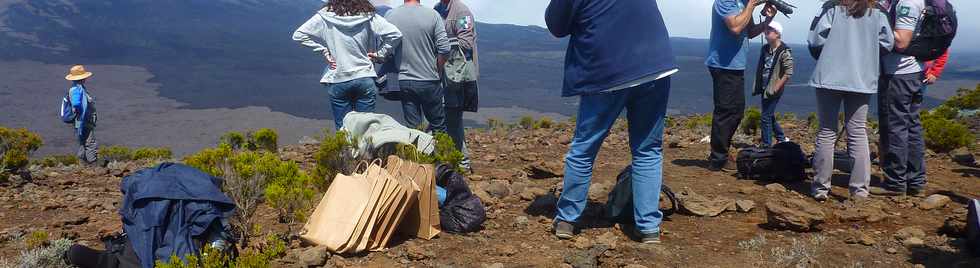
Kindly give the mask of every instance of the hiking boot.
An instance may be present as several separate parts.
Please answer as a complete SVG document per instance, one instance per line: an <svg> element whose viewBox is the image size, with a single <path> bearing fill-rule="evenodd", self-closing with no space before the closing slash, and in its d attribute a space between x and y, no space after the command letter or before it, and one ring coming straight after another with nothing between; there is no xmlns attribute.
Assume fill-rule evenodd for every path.
<svg viewBox="0 0 980 268"><path fill-rule="evenodd" d="M869 187L869 193L873 195L884 196L904 196L906 193L903 191L895 191L891 190L881 187Z"/></svg>
<svg viewBox="0 0 980 268"><path fill-rule="evenodd" d="M556 221L553 227L555 235L557 238L565 240L570 239L574 237L574 230L575 228L573 224L571 223L559 220Z"/></svg>
<svg viewBox="0 0 980 268"><path fill-rule="evenodd" d="M639 242L643 244L659 244L661 243L660 232L648 234L644 234L637 231L635 235L639 238Z"/></svg>
<svg viewBox="0 0 980 268"><path fill-rule="evenodd" d="M721 165L713 163L709 165L709 169L710 171L719 172L725 172L730 173L737 172L737 166L734 160L729 160L722 164Z"/></svg>
<svg viewBox="0 0 980 268"><path fill-rule="evenodd" d="M926 197L926 193L925 190L921 189L908 189L907 194L914 197L918 197L921 198Z"/></svg>

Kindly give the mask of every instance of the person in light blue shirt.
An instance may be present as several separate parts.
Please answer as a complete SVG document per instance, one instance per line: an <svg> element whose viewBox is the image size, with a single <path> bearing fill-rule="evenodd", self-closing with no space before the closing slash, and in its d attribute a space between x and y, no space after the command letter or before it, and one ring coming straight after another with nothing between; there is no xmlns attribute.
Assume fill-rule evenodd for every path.
<svg viewBox="0 0 980 268"><path fill-rule="evenodd" d="M761 23L756 23L753 18L754 9L760 4L760 0L715 0L712 9L712 26L710 37L709 49L705 63L708 68L713 80L713 88L714 110L712 119L711 142L711 153L708 158L711 170L734 170L734 162L729 160L728 153L732 138L741 121L745 107L744 80L744 71L746 67L748 42L747 38L754 38L765 32L776 13L776 9L768 3L762 12L765 18Z"/></svg>
<svg viewBox="0 0 980 268"><path fill-rule="evenodd" d="M565 159L563 190L557 204L558 210L553 231L559 239L572 239L587 204L595 159L603 142L617 118L624 112L629 126L633 198L634 234L641 243L659 243L663 214L659 209L659 198L663 177L663 133L672 75L678 71L666 26L656 1L640 0L596 1L584 0L551 0L545 16L549 31L558 38L569 37L564 67L565 71L562 96L580 98L574 136Z"/></svg>

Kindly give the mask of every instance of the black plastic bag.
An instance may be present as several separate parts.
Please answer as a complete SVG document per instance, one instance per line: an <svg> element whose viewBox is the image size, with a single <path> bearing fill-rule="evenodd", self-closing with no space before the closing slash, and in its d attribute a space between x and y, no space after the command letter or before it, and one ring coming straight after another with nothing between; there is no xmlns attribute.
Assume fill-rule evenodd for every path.
<svg viewBox="0 0 980 268"><path fill-rule="evenodd" d="M480 199L472 193L464 177L457 173L455 169L447 165L441 165L437 168L436 179L437 185L443 188L447 191L447 197L445 202L440 209L440 224L443 230L450 233L464 233L479 231L486 219L486 214L485 207Z"/></svg>

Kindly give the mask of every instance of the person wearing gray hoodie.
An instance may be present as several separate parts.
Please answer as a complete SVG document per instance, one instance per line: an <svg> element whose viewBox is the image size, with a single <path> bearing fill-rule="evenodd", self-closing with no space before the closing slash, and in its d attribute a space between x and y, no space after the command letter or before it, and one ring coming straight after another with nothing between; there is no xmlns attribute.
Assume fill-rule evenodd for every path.
<svg viewBox="0 0 980 268"><path fill-rule="evenodd" d="M890 51L894 44L894 37L886 15L875 7L875 0L834 0L825 2L820 12L811 25L808 42L811 53L817 60L817 65L809 84L816 88L816 93L819 127L813 164L816 173L812 185L813 198L821 202L828 199L834 167L833 161L838 125L838 115L843 102L848 146L847 151L855 161L849 184L850 199L866 199L869 194L870 172L870 157L867 133L867 115L871 95L877 93L881 51Z"/></svg>
<svg viewBox="0 0 980 268"><path fill-rule="evenodd" d="M374 62L385 58L400 43L402 35L398 29L382 17L375 14L375 7L367 0L330 0L321 9L293 33L293 40L311 49L327 63L320 81L327 88L330 98L335 125L338 130L342 128L344 116L351 111L366 112L374 112L377 93L377 87L374 81L377 77Z"/></svg>

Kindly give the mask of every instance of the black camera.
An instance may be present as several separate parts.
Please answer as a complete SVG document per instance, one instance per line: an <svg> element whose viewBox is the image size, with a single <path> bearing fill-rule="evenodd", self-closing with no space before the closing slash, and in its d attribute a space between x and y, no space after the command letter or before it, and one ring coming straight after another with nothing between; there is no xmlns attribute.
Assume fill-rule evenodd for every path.
<svg viewBox="0 0 980 268"><path fill-rule="evenodd" d="M786 2L782 0L762 0L758 3L761 5L767 4L771 4L781 13L782 13L787 16L793 14L796 7L796 6L793 5Z"/></svg>

